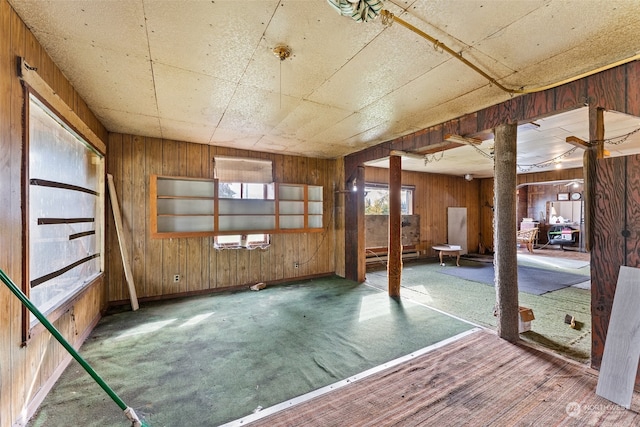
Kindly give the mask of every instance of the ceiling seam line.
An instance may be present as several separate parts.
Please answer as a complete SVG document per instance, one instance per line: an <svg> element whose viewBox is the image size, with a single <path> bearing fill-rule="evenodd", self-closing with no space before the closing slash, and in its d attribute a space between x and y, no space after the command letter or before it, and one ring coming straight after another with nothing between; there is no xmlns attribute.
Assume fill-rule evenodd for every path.
<svg viewBox="0 0 640 427"><path fill-rule="evenodd" d="M145 7L144 0L141 0L141 4L143 12L144 25L146 37L147 45L147 49L149 57L149 62L150 66L152 83L157 114L158 125L162 139L164 139L164 134L162 124L160 117L160 112L158 100L157 88L155 78L155 74L153 61L151 53L148 26L148 20L146 15L146 11Z"/></svg>
<svg viewBox="0 0 640 427"><path fill-rule="evenodd" d="M249 66L253 60L258 49L261 43L261 40L265 39L265 34L271 23L281 3L278 1L274 10L269 20L264 29L263 33L254 49L252 55L235 85L233 92L218 121L212 132L210 137L208 143L211 144L216 131L220 125L226 114L233 99L234 99L240 85L240 83L245 75Z"/></svg>

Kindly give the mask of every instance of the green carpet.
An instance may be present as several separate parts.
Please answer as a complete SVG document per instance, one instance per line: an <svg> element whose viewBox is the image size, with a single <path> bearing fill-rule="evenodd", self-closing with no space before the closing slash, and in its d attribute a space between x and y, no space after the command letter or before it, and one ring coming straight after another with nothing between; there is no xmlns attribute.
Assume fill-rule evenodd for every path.
<svg viewBox="0 0 640 427"><path fill-rule="evenodd" d="M142 305L139 311L114 313L104 317L79 351L121 398L152 426L216 426L344 379L472 328L469 324L404 299L393 299L377 289L338 278L332 278L267 288L258 292L247 291L220 294ZM120 410L74 361L64 373L31 422L31 426L81 425L86 426L123 426L127 424Z"/></svg>
<svg viewBox="0 0 640 427"><path fill-rule="evenodd" d="M590 290L569 287L541 295L535 295L519 292L519 305L534 309L535 320L531 324L532 330L521 334L522 339L535 345L540 345L581 362L590 361L591 336ZM406 262L403 269L401 295L408 298L491 329L496 329L496 319L493 315L496 296L494 286L442 274L443 270L457 268L451 265L441 266L434 260ZM366 275L368 283L384 291L387 287L386 271L373 267ZM585 280L589 280L589 268L563 268L546 267L551 271L566 271L585 276ZM580 329L573 329L563 322L567 314L574 316L579 323ZM523 264L544 268L544 264L523 262ZM476 263L461 258L461 265Z"/></svg>

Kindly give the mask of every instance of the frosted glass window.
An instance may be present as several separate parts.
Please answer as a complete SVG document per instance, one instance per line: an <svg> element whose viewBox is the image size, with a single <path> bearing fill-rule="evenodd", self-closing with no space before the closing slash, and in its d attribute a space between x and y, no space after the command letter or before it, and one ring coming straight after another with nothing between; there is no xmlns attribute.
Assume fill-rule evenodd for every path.
<svg viewBox="0 0 640 427"><path fill-rule="evenodd" d="M304 187L300 186L292 186L280 184L279 189L279 200L304 200Z"/></svg>
<svg viewBox="0 0 640 427"><path fill-rule="evenodd" d="M213 215L214 211L214 204L213 200L203 199L157 199L157 213L160 215Z"/></svg>
<svg viewBox="0 0 640 427"><path fill-rule="evenodd" d="M308 223L309 228L321 228L323 227L322 220L322 216L320 215L309 215L308 218Z"/></svg>
<svg viewBox="0 0 640 427"><path fill-rule="evenodd" d="M273 183L233 182L219 182L218 191L219 196L218 207L218 230L224 232L234 231L263 230L275 230L275 203L274 196L275 192ZM218 236L215 241L216 247L227 247L244 248L269 245L269 234L252 234L250 239L245 235L238 235Z"/></svg>
<svg viewBox="0 0 640 427"><path fill-rule="evenodd" d="M213 198L215 193L215 186L214 182L210 181L188 180L168 179L159 177L157 181L157 192L159 196L199 197L208 198Z"/></svg>
<svg viewBox="0 0 640 427"><path fill-rule="evenodd" d="M323 203L321 202L309 202L308 205L308 213L311 215L321 215L323 212Z"/></svg>
<svg viewBox="0 0 640 427"><path fill-rule="evenodd" d="M275 215L275 201L257 200L248 199L238 200L231 200L219 199L219 214L222 215Z"/></svg>
<svg viewBox="0 0 640 427"><path fill-rule="evenodd" d="M323 199L323 188L320 186L308 186L308 199L311 201L322 201Z"/></svg>
<svg viewBox="0 0 640 427"><path fill-rule="evenodd" d="M297 229L304 228L304 215L285 215L280 217L280 228L285 229Z"/></svg>
<svg viewBox="0 0 640 427"><path fill-rule="evenodd" d="M228 231L259 230L273 230L275 227L275 216L259 216L251 215L247 216L239 215L232 215L230 216L220 216L218 220L220 229Z"/></svg>
<svg viewBox="0 0 640 427"><path fill-rule="evenodd" d="M213 232L214 228L214 216L160 216L157 220L157 226L158 232Z"/></svg>
<svg viewBox="0 0 640 427"><path fill-rule="evenodd" d="M104 178L104 163L101 155L34 96L29 95L28 170L29 177L27 226L29 231L28 253L29 271L29 287L26 291L34 305L46 315L75 295L101 273L103 200ZM32 314L30 321L32 326L37 320Z"/></svg>

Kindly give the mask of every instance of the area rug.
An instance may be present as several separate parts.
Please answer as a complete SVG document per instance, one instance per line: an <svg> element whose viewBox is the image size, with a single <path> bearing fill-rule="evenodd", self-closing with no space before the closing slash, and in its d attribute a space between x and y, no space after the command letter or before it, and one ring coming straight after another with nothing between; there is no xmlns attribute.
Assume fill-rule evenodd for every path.
<svg viewBox="0 0 640 427"><path fill-rule="evenodd" d="M524 292L536 295L540 295L580 283L585 282L589 278L584 276L560 271L553 271L527 266L518 265L518 287L520 292ZM458 267L445 267L438 273L458 277L467 280L492 285L494 285L494 268L493 264L472 262L468 262Z"/></svg>
<svg viewBox="0 0 640 427"><path fill-rule="evenodd" d="M554 268L559 268L580 269L589 267L590 263L589 261L583 260L565 259L567 258L545 256L534 254L526 254L518 253L517 257L519 261L525 261L538 264L544 266Z"/></svg>

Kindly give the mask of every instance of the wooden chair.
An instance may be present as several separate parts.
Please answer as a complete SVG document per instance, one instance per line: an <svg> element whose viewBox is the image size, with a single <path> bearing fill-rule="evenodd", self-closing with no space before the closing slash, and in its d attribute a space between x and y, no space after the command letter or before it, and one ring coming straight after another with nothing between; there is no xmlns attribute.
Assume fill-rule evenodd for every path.
<svg viewBox="0 0 640 427"><path fill-rule="evenodd" d="M533 253L533 247L538 235L538 228L530 228L532 229L521 230L517 231L517 244L525 244L527 249L531 253Z"/></svg>

